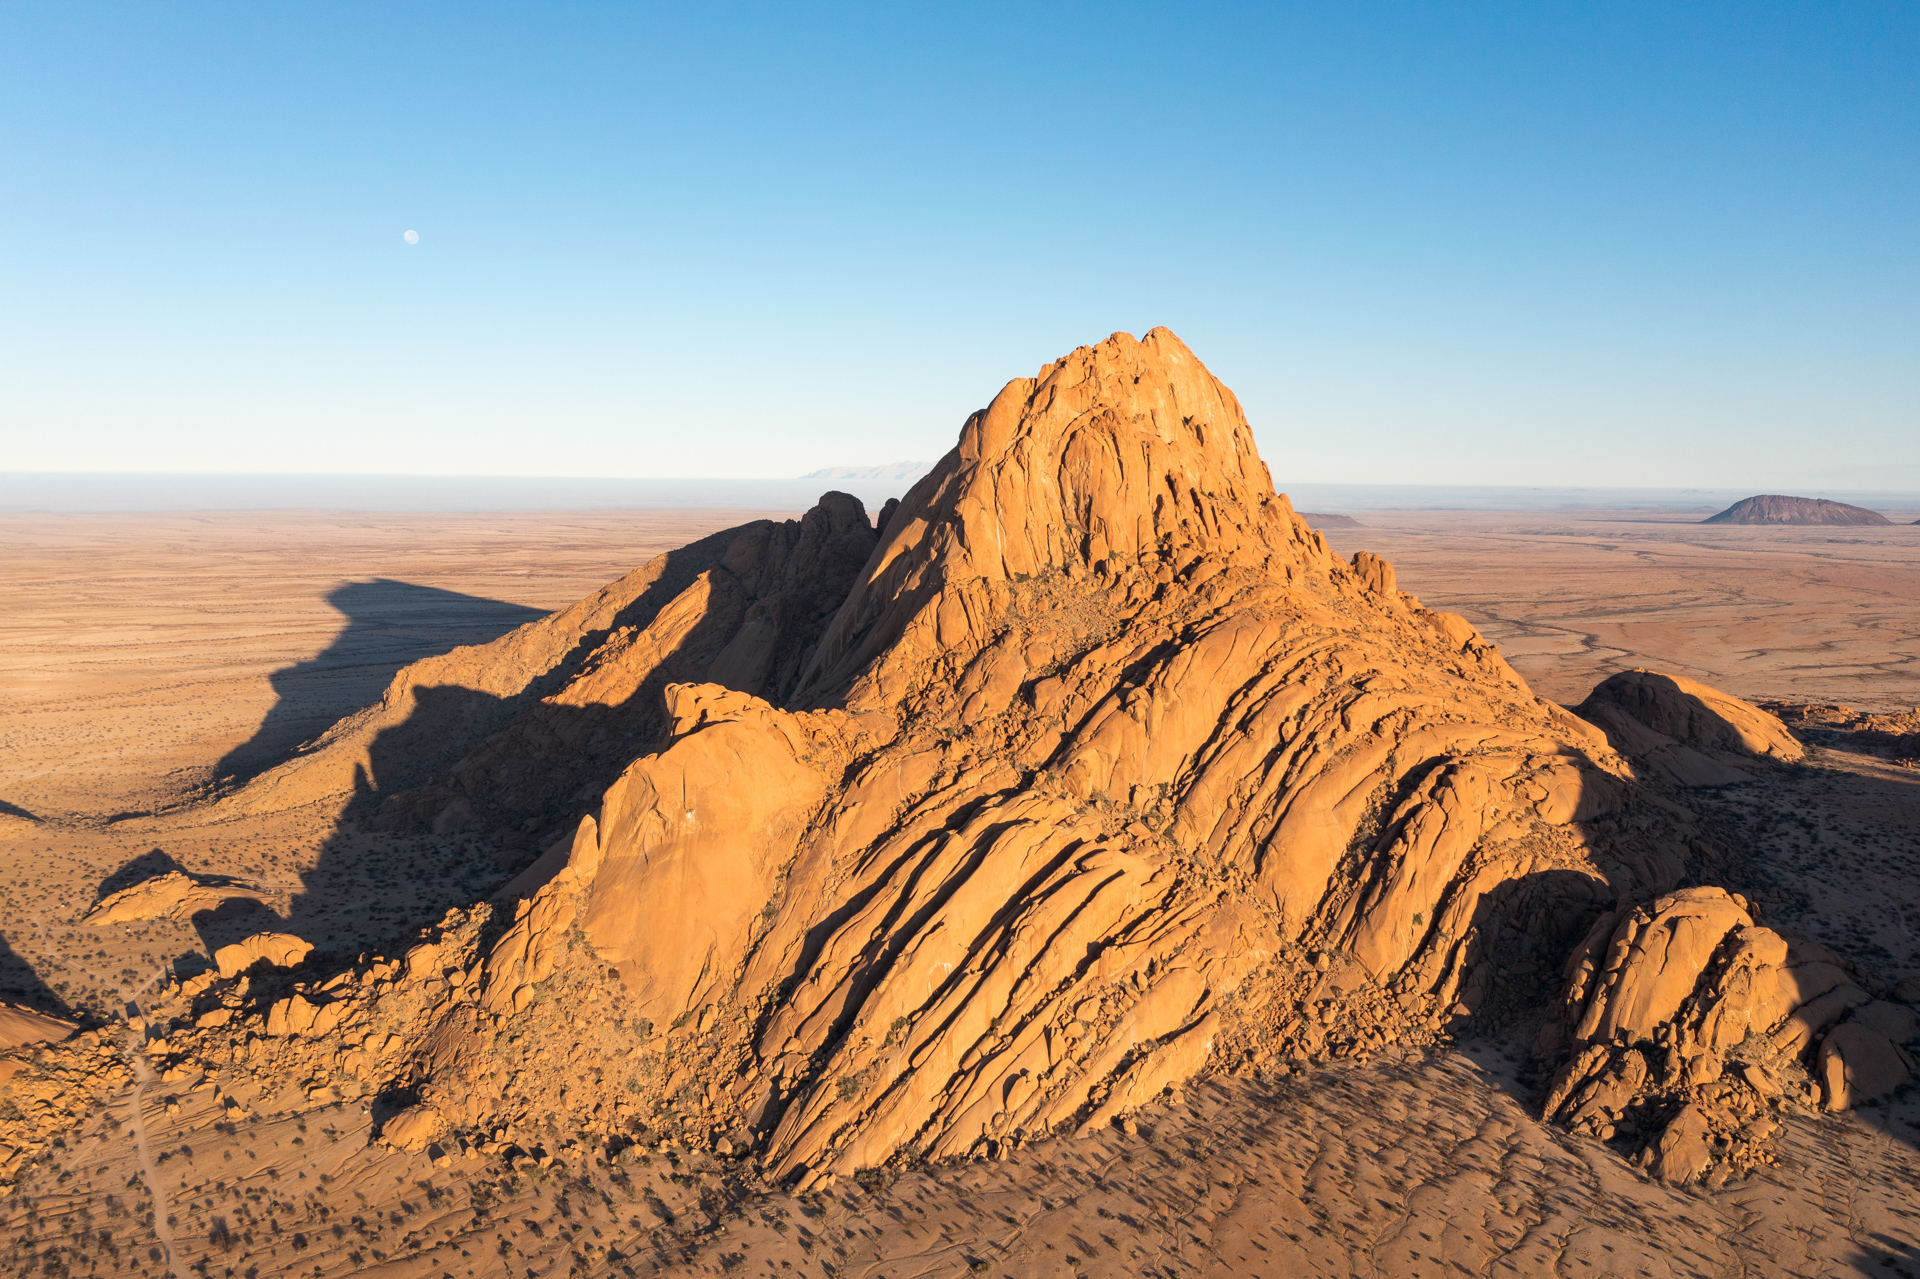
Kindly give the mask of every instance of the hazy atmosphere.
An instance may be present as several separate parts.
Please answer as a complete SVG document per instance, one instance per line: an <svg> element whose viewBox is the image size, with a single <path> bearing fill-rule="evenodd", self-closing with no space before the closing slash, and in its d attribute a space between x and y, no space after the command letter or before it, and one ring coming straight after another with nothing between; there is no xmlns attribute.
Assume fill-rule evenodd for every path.
<svg viewBox="0 0 1920 1279"><path fill-rule="evenodd" d="M939 455L985 388L1114 330L1171 326L1236 390L1279 482L1920 490L1920 93L1920 10L1898 2L1831 6L866 6L8 6L0 24L0 416L9 470L765 477Z"/></svg>

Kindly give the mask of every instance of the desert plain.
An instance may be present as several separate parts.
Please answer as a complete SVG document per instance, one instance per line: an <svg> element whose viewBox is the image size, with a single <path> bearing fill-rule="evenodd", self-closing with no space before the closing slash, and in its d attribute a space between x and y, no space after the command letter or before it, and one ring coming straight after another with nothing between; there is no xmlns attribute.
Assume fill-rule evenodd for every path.
<svg viewBox="0 0 1920 1279"><path fill-rule="evenodd" d="M616 1163L554 1134L536 1161L408 1152L371 1142L368 1108L339 1102L320 1118L273 1115L272 1101L207 1085L133 1085L0 1205L12 1274L168 1274L216 1275L686 1273L885 1275L1920 1274L1920 1104L1909 1094L1846 1114L1788 1114L1775 1165L1727 1185L1660 1186L1604 1144L1539 1122L1540 1079L1523 1045L1494 1035L1304 1067L1214 1073L1106 1132L794 1195L707 1151L669 1149ZM490 850L462 837L339 836L323 814L196 818L210 792L266 768L374 698L405 662L496 635L583 596L657 553L767 513L626 511L412 516L290 512L1 516L0 860L5 998L66 1017L111 1026L264 920L341 954L390 944L505 879ZM1712 529L1660 512L1372 511L1327 531L1341 554L1368 549L1396 563L1402 588L1473 621L1543 695L1573 705L1607 674L1640 666L1677 672L1749 699L1898 711L1920 702L1920 529ZM1727 789L1711 807L1748 837L1735 875L1772 918L1873 957L1892 980L1920 969L1920 769L1850 747L1835 731L1791 784ZM162 866L242 880L277 893L228 919L92 929L80 920L101 896Z"/></svg>
<svg viewBox="0 0 1920 1279"><path fill-rule="evenodd" d="M1886 1082L1920 998L1920 528L1713 528L1646 511L1368 511L1313 533L1204 431L1159 440L1218 476L1153 547L1010 552L990 591L957 574L973 547L929 533L987 510L977 458L995 418L977 414L959 451L901 507L869 514L842 498L800 513L7 515L0 558L0 998L82 1028L6 1061L14 1087L0 1263L21 1275L775 1275L1814 1275L1920 1272L1920 1096ZM1278 697L1347 697L1314 731L1343 746L1308 760L1334 772L1393 734L1479 734L1400 781L1289 837L1329 851L1329 921L1277 940L1217 811L1268 802L1253 782L1206 794L1206 770L1252 779L1225 735L1172 784L1122 784L1161 745L1128 725L1158 715L1162 742L1199 731L1187 708L1216 695L1202 660ZM583 636L534 710L492 693L444 702L436 725L468 735L452 772L382 773L396 673L531 663L507 636ZM1756 762L1626 727L1648 796L1632 800L1603 735L1568 715L1598 683L1644 667L1692 681L1680 701L1750 726ZM1042 371L1087 373L1065 396L1128 396L1154 360L1230 423L1239 412L1167 333L1086 348ZM1738 980L1825 981L1779 1031L1716 1038ZM1570 978L1591 1023L1672 985L1669 969L1710 991L1609 1042L1547 1008ZM781 817L848 741L877 759L812 827ZM1016 383L1002 421L1095 469L1049 430L1086 421ZM819 850L844 832L864 861L760 863L728 829ZM725 996L726 951L675 951L683 911L748 939ZM1704 951L1635 968L1634 929L1709 929ZM1036 497L1027 537L1076 519L1043 478L1005 471ZM802 715L766 702L834 674L867 673ZM1305 658L1295 687L1245 656L1263 643ZM732 880L645 834L685 812L682 839ZM1596 875L1656 887L1603 911ZM706 672L694 684L621 683L623 670ZM1829 1033L1881 1056L1808 1055L1815 1035ZM1070 733L1040 711L1077 696L1086 720ZM965 917L996 942L943 952ZM748 968L778 959L794 976L756 988ZM1463 863L1462 810L1488 859ZM1258 700L1226 703L1256 740ZM667 911L648 874L685 881ZM1149 501L1122 475L1102 501ZM1403 872L1454 858L1437 886ZM875 621L937 602L889 633Z"/></svg>

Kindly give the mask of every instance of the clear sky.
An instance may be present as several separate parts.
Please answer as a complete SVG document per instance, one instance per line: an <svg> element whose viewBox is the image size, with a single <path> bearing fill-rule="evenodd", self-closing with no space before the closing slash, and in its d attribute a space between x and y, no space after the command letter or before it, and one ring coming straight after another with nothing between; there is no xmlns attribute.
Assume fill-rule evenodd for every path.
<svg viewBox="0 0 1920 1279"><path fill-rule="evenodd" d="M0 469L351 472L629 476L766 476L938 455L1003 382L1108 332L1169 325L1241 396L1276 480L1920 489L1920 6L1908 1L1786 4L886 5L4 5L0 30Z"/></svg>

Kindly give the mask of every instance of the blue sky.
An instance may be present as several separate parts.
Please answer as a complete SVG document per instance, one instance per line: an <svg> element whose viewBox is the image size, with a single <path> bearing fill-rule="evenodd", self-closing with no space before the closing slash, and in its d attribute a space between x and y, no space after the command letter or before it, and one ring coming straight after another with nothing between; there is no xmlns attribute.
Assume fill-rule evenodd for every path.
<svg viewBox="0 0 1920 1279"><path fill-rule="evenodd" d="M1920 488L1920 6L1903 2L1787 5L841 6L450 5L5 6L0 29L0 469L351 472L629 476L765 476L939 454L1003 382L1108 332L1170 325L1240 395L1277 481Z"/></svg>

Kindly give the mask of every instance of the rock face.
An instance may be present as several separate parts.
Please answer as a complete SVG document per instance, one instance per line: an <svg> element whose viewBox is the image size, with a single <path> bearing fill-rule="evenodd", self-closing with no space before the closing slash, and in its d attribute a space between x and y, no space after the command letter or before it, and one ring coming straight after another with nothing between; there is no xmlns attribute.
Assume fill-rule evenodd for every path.
<svg viewBox="0 0 1920 1279"><path fill-rule="evenodd" d="M474 745L444 776L385 799L376 821L391 828L430 827L438 831L504 828L512 836L525 835L528 820L540 845L555 835L571 836L572 826L640 751L656 742L666 726L662 701L665 688L677 682L710 682L734 690L780 698L790 695L799 681L802 663L873 548L877 534L858 499L835 491L799 521L758 522L734 533L721 553L646 621L616 628L599 641L554 691L528 705L502 728Z"/></svg>
<svg viewBox="0 0 1920 1279"><path fill-rule="evenodd" d="M1681 786L1721 785L1754 780L1752 764L1760 758L1790 763L1803 757L1804 748L1780 720L1760 708L1683 677L1642 670L1617 673L1596 687L1575 713L1604 730L1613 746L1644 768Z"/></svg>
<svg viewBox="0 0 1920 1279"><path fill-rule="evenodd" d="M1544 1107L1545 1117L1600 1137L1660 1134L1644 1151L1651 1171L1667 1180L1686 1182L1723 1157L1738 1164L1756 1159L1755 1122L1764 1120L1768 1099L1787 1089L1805 1090L1809 1062L1829 1108L1842 1110L1885 1095L1907 1079L1913 1062L1896 1043L1920 1031L1920 1019L1904 1006L1870 1000L1861 978L1824 947L1797 944L1754 921L1747 903L1717 887L1689 888L1624 912L1602 916L1568 962L1562 1024L1569 1030L1573 1054L1554 1078Z"/></svg>
<svg viewBox="0 0 1920 1279"><path fill-rule="evenodd" d="M99 901L83 918L83 922L96 927L160 918L184 919L199 910L216 908L223 902L236 899L270 901L275 895L271 891L242 884L197 879L178 871L168 871L113 893Z"/></svg>
<svg viewBox="0 0 1920 1279"><path fill-rule="evenodd" d="M230 978L245 972L263 960L275 967L291 967L301 962L313 949L312 944L295 935L280 933L260 933L216 950L213 957L220 976Z"/></svg>
<svg viewBox="0 0 1920 1279"><path fill-rule="evenodd" d="M1829 1104L1848 1105L1893 1085L1912 1024L1834 956L1761 927L1747 903L1717 888L1675 890L1700 829L1675 787L1738 780L1798 758L1798 742L1765 712L1692 682L1633 671L1606 681L1576 717L1536 697L1464 618L1423 608L1377 555L1340 560L1274 489L1236 400L1170 332L1086 347L1006 387L876 528L852 499L830 494L801 522L746 526L466 658L470 686L503 690L453 762L380 764L378 735L413 731L386 703L233 803L272 803L356 760L381 766L380 821L537 830L546 851L491 902L453 913L398 958L364 957L328 978L269 974L197 988L194 1024L169 1035L169 1051L303 1083L309 1096L397 1098L382 1138L401 1147L554 1125L620 1142L666 1134L759 1158L802 1187L894 1161L1002 1152L1037 1136L1108 1125L1202 1070L1418 1047L1470 1018L1547 1018L1538 1048L1557 1063L1548 1115L1601 1136L1640 1134L1656 1173L1682 1181L1750 1156L1763 1134L1754 1098L1826 1082ZM423 662L393 685L415 699L439 668Z"/></svg>
<svg viewBox="0 0 1920 1279"><path fill-rule="evenodd" d="M1873 510L1829 500L1776 495L1758 495L1741 501L1701 522L1727 524L1850 525L1888 525L1892 522Z"/></svg>
<svg viewBox="0 0 1920 1279"><path fill-rule="evenodd" d="M857 498L830 492L801 521L756 521L669 552L584 601L492 641L412 664L397 674L379 704L342 721L304 752L223 801L238 812L266 812L322 801L357 799L373 823L387 828L498 831L508 849L539 848L565 835L632 758L657 740L664 726L661 692L672 681L702 680L778 697L792 690L802 660L866 560L878 535Z"/></svg>
<svg viewBox="0 0 1920 1279"><path fill-rule="evenodd" d="M746 1144L802 1185L902 1157L966 1155L1104 1123L1213 1063L1365 1052L1389 1040L1418 1043L1465 1015L1517 1013L1552 993L1562 955L1616 898L1643 899L1673 887L1681 855L1632 816L1631 768L1598 730L1535 696L1469 624L1398 591L1391 565L1364 552L1343 563L1275 491L1235 399L1170 332L1086 347L1009 386L964 425L959 444L873 529L853 502L830 495L803 523L743 533L646 620L605 635L564 679L438 781L387 800L382 820L491 822L534 806L598 801L515 887L527 893L495 941L483 907L459 925L462 958L440 942L273 1004L266 1030L291 1044L360 1043L338 1067L422 1098L408 1134L556 1116L591 1131L631 1124ZM552 1079L506 1069L502 1046L591 1006L591 1049ZM652 723L658 745L603 785L598 770ZM597 755L598 706L626 717Z"/></svg>
<svg viewBox="0 0 1920 1279"><path fill-rule="evenodd" d="M1885 1034L1857 1019L1834 1028L1821 1043L1817 1070L1829 1109L1842 1110L1880 1099L1907 1081L1913 1071L1914 1059Z"/></svg>

